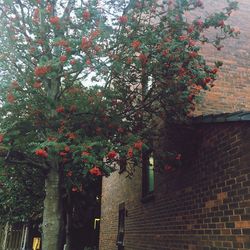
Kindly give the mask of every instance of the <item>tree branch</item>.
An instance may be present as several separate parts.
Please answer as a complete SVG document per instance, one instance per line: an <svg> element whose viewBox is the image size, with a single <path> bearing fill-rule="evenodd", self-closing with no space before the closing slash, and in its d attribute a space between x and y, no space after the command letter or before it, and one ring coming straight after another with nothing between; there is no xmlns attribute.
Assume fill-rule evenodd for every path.
<svg viewBox="0 0 250 250"><path fill-rule="evenodd" d="M47 170L50 168L46 164L37 162L30 158L25 154L21 152L15 151L8 151L7 155L5 155L5 161L10 164L14 164L21 165L21 164L26 165L31 165L43 170ZM20 159L15 159L16 158L22 158ZM12 156L14 159L11 159Z"/></svg>
<svg viewBox="0 0 250 250"><path fill-rule="evenodd" d="M75 0L68 0L67 6L65 7L64 12L62 18L65 19L70 15L71 11L72 11L75 4Z"/></svg>

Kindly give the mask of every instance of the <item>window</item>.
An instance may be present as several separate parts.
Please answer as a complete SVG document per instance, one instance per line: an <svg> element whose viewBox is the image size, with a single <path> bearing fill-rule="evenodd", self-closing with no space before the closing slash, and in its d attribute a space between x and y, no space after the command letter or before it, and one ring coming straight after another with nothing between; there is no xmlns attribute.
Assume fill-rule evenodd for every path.
<svg viewBox="0 0 250 250"><path fill-rule="evenodd" d="M154 186L154 174L155 162L152 150L145 152L143 156L142 169L142 201L146 201L149 198L153 198Z"/></svg>
<svg viewBox="0 0 250 250"><path fill-rule="evenodd" d="M117 241L116 243L118 247L118 250L123 250L124 248L124 241L125 225L125 218L126 212L125 207L125 203L121 203L120 205L119 203L119 211L118 224L118 228Z"/></svg>

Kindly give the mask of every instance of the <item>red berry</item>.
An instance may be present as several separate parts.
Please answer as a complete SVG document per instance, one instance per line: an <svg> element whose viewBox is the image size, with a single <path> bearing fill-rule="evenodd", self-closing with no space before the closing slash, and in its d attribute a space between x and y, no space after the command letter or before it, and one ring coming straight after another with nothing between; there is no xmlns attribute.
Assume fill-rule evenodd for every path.
<svg viewBox="0 0 250 250"><path fill-rule="evenodd" d="M143 142L142 141L138 141L134 144L134 148L138 150L142 150Z"/></svg>
<svg viewBox="0 0 250 250"><path fill-rule="evenodd" d="M58 16L54 16L50 17L50 18L49 20L51 24L58 24L60 19Z"/></svg>
<svg viewBox="0 0 250 250"><path fill-rule="evenodd" d="M90 12L88 11L84 11L82 15L84 20L87 21L90 19Z"/></svg>
<svg viewBox="0 0 250 250"><path fill-rule="evenodd" d="M107 156L108 156L109 159L114 159L117 155L117 153L113 150L109 152Z"/></svg>
<svg viewBox="0 0 250 250"><path fill-rule="evenodd" d="M100 176L102 175L101 170L100 171L99 167L95 166L93 168L89 170L89 171L91 175Z"/></svg>
<svg viewBox="0 0 250 250"><path fill-rule="evenodd" d="M38 81L36 81L33 85L34 88L38 89L42 87L42 83Z"/></svg>
<svg viewBox="0 0 250 250"><path fill-rule="evenodd" d="M61 57L60 55L60 62L64 62L63 63L67 61L67 56L66 55L62 55Z"/></svg>
<svg viewBox="0 0 250 250"><path fill-rule="evenodd" d="M4 135L2 134L0 134L0 143L2 143L4 138Z"/></svg>
<svg viewBox="0 0 250 250"><path fill-rule="evenodd" d="M60 106L56 108L56 111L59 113L63 113L65 111L63 106Z"/></svg>
<svg viewBox="0 0 250 250"><path fill-rule="evenodd" d="M124 24L128 22L128 17L124 15L122 17L121 15L118 19L118 21L122 24Z"/></svg>
<svg viewBox="0 0 250 250"><path fill-rule="evenodd" d="M35 154L41 157L46 158L48 157L48 153L43 149L39 149L35 151Z"/></svg>
<svg viewBox="0 0 250 250"><path fill-rule="evenodd" d="M71 65L75 65L77 63L76 59L72 59L70 62Z"/></svg>

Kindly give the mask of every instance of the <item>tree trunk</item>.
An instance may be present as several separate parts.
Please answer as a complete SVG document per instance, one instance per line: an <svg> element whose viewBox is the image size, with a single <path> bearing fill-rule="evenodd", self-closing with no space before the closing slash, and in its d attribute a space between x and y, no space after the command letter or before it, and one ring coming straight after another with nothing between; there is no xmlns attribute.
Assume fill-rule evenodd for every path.
<svg viewBox="0 0 250 250"><path fill-rule="evenodd" d="M61 201L60 188L60 176L59 171L55 168L51 168L45 181L45 188L46 194L44 202L43 223L42 227L43 231L42 249L47 250L61 250L63 247L62 236L63 228L62 205Z"/></svg>

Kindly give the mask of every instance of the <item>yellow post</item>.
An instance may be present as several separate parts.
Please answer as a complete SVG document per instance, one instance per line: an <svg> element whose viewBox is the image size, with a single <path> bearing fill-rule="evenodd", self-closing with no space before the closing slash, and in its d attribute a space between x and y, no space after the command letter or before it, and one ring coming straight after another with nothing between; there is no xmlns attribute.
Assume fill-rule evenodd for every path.
<svg viewBox="0 0 250 250"><path fill-rule="evenodd" d="M33 243L32 250L40 250L41 240L42 239L38 237L34 237L33 239Z"/></svg>

